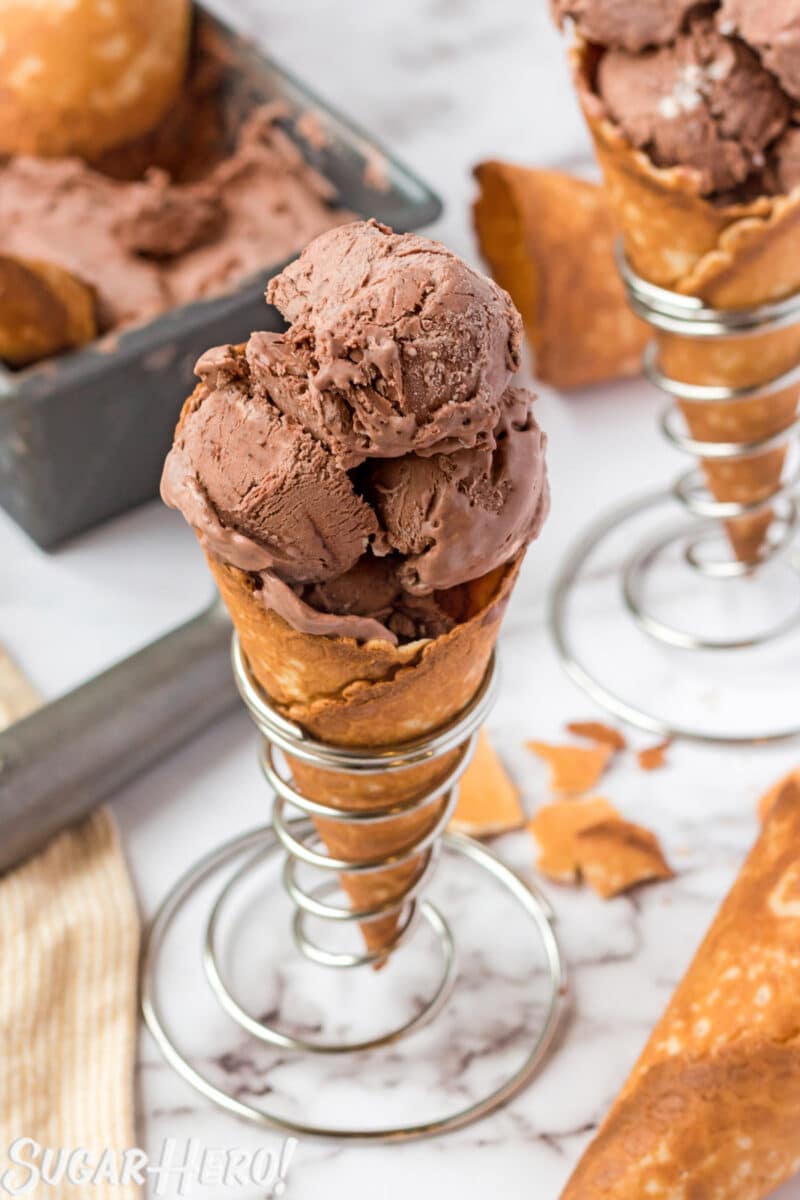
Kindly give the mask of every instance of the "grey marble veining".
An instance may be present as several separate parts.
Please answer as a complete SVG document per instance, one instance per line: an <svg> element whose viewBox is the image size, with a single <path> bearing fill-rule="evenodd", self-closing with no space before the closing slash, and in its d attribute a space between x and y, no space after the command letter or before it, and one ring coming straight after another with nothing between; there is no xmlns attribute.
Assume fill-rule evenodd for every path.
<svg viewBox="0 0 800 1200"><path fill-rule="evenodd" d="M658 831L678 878L605 904L591 893L539 882L554 907L570 974L572 1009L558 1048L530 1089L505 1110L446 1139L397 1147L349 1147L302 1140L291 1163L286 1194L296 1200L377 1195L388 1200L456 1195L461 1199L555 1200L675 986L756 833L755 800L769 783L798 760L796 746L730 751L676 745L665 770L645 776L627 756L613 765L601 789L626 815ZM488 156L589 170L589 149L544 0L407 0L403 5L325 0L214 0L214 6L402 156L441 192L448 207L435 232L460 252L476 259L469 217L473 164ZM420 1034L416 1067L393 1048L355 1066L336 1061L299 1067L283 1054L253 1047L210 1004L199 967L199 945L190 935L175 957L169 1004L199 1064L245 1096L265 1095L306 1116L335 1113L341 1120L413 1114L431 1105L437 1089L462 1102L520 1050L514 1030L541 988L525 939L492 889L448 862L434 888L459 935L465 984L445 1015L446 1024ZM568 542L601 507L669 478L681 465L655 433L656 401L641 380L565 398L540 388L539 419L549 434L554 513L525 566L502 635L503 686L489 729L530 813L547 797L545 769L522 747L526 737L559 738L565 721L592 714L592 708L563 676L545 628L545 593ZM202 606L211 588L194 540L177 517L154 504L82 539L51 559L39 553L3 518L0 543L14 570L0 597L4 636L45 693L53 696ZM269 799L256 762L254 734L244 714L236 714L128 789L114 805L145 918L188 864L226 838L268 820ZM376 979L332 977L298 964L289 949L286 904L271 892L242 925L257 949L231 963L237 986L258 1011L282 1011L310 1030L344 1032L410 1010L431 981L434 957L423 941ZM252 1150L281 1141L210 1106L175 1076L143 1032L136 1083L140 1142L154 1153L166 1137ZM615 644L614 607L601 598L587 616L596 645ZM497 849L523 872L533 872L534 846L522 832L501 840ZM654 665L654 686L667 689L689 669L677 653ZM188 1188L187 1196L256 1200L265 1190ZM697 685L698 702L712 712L719 697ZM619 670L636 671L635 652L622 649ZM785 1188L781 1200L800 1200L800 1182Z"/></svg>
<svg viewBox="0 0 800 1200"><path fill-rule="evenodd" d="M753 803L765 784L796 760L791 748L733 753L676 745L667 770L646 776L624 759L603 780L603 792L628 815L657 830L678 873L676 880L605 904L587 891L564 889L538 880L554 907L570 973L571 1011L557 1050L531 1088L504 1111L445 1139L400 1147L349 1148L301 1141L291 1167L289 1194L296 1197L378 1194L387 1199L457 1194L465 1200L498 1193L509 1199L554 1200L676 985L756 831ZM493 6L470 0L413 0L401 6L308 0L301 8L272 1L214 2L241 26L404 157L442 192L447 209L435 232L463 254L476 258L470 227L471 167L483 157L504 157L586 171L592 159L544 0L516 0ZM229 1029L209 1038L200 1013L191 1037L243 1096L265 1091L305 1117L336 1111L341 1120L419 1113L434 1088L458 1102L514 1051L514 1031L537 989L524 936L510 936L503 899L447 862L435 889L462 942L464 982L442 1025L418 1035L417 1067L408 1068L408 1050L379 1052L371 1063L292 1065L281 1052L241 1050L241 1036ZM503 638L503 689L489 728L531 812L546 796L545 771L521 745L528 736L558 737L565 721L592 710L562 675L544 627L544 592L566 544L596 508L669 476L678 464L655 435L655 401L640 382L564 400L544 390L539 417L550 434L554 503L549 529L531 554L508 616ZM136 797L121 807L135 872L148 863L142 891L148 908L182 865L225 834L263 818L266 800L243 717L228 722L238 737L217 739L224 753L209 779L200 763L185 781L177 763L133 791L170 793L170 827L181 835L179 854L161 820L137 820ZM314 970L273 948L278 975L264 962L249 962L240 985L269 1007L292 1013L308 1028L337 1031L406 1009L431 976L431 956L420 947L407 951L380 982L335 978L314 984ZM187 1130L222 1145L257 1145L265 1136L204 1104L173 1078L144 1037L140 1089L148 1145ZM532 870L533 846L525 833L502 838L498 849L524 873ZM598 642L614 618L600 607L593 619ZM268 920L280 924L283 903L273 891ZM189 984L184 1001L187 1015L194 1013L199 994ZM496 975L492 988L481 987L489 957ZM502 1045L510 1044L495 1062L480 1050ZM218 809L217 788L236 801ZM785 1189L784 1200L800 1198L799 1184ZM680 656L666 670L681 671Z"/></svg>

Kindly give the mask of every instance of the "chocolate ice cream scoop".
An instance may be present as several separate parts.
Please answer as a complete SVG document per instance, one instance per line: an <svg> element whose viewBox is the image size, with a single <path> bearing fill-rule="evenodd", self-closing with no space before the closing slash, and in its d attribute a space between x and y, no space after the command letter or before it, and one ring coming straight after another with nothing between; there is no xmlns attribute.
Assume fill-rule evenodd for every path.
<svg viewBox="0 0 800 1200"><path fill-rule="evenodd" d="M267 394L280 411L294 418L332 451L343 465L349 468L357 465L365 459L365 440L354 431L354 412L339 389L320 389L315 383L316 365L307 347L294 344L288 336L271 332L255 332L248 340L246 354L253 379ZM366 400L367 392L377 398L374 390L364 388L361 397Z"/></svg>
<svg viewBox="0 0 800 1200"><path fill-rule="evenodd" d="M185 418L168 461L163 488L166 501L188 513L208 548L226 561L247 570L271 569L278 577L291 582L314 582L341 575L357 562L378 526L373 513L354 489L350 478L326 449L290 417L286 417L265 397L252 394L246 358L232 347L223 347L205 354L196 367L203 384Z"/></svg>
<svg viewBox="0 0 800 1200"><path fill-rule="evenodd" d="M319 612L360 617L380 621L401 640L414 640L421 637L436 637L452 628L453 620L444 610L433 595L411 595L403 585L402 570L394 560L386 560L366 555L349 571L337 579L302 589L302 600Z"/></svg>
<svg viewBox="0 0 800 1200"><path fill-rule="evenodd" d="M463 604L460 587L514 560L538 532L549 506L544 437L532 417L530 393L507 386L518 355L519 319L507 295L437 243L412 235L399 236L373 222L342 226L341 236L320 235L269 289L292 323L286 334L253 333L245 347L220 347L203 356L196 367L201 382L186 407L161 479L163 500L181 511L213 558L249 574L252 594L301 633L398 643L438 637L452 627Z"/></svg>
<svg viewBox="0 0 800 1200"><path fill-rule="evenodd" d="M680 30L689 11L696 6L697 0L553 0L553 8L557 23L562 24L565 18L572 18L580 34L588 40L634 52L650 47L663 45L673 40Z"/></svg>
<svg viewBox="0 0 800 1200"><path fill-rule="evenodd" d="M761 65L756 55L741 41L723 36L710 17L700 16L690 20L688 31L667 46L637 54L618 49L609 50L599 62L597 87L611 117L636 146L646 151L655 164L666 167L679 165L695 169L703 194L730 190L764 166L766 148L786 129L791 107L773 77Z"/></svg>
<svg viewBox="0 0 800 1200"><path fill-rule="evenodd" d="M424 458L414 454L382 462L374 468L371 479L377 513L385 532L383 539L389 548L405 556L399 575L409 592L425 593L448 588L510 560L537 535L549 509L549 495L544 467L545 439L531 414L529 393L512 387L503 396L502 416L494 432L495 449L468 449Z"/></svg>
<svg viewBox="0 0 800 1200"><path fill-rule="evenodd" d="M773 147L766 173L766 180L770 190L777 193L789 193L800 184L800 127L791 125Z"/></svg>
<svg viewBox="0 0 800 1200"><path fill-rule="evenodd" d="M331 410L331 436L348 427L353 450L365 456L391 457L414 451L425 454L488 441L500 415L500 397L520 362L521 321L507 294L440 244L413 234L398 235L375 222L344 225L315 240L295 262L269 284L268 297L291 323L290 342L307 355L309 392L304 404L318 436L327 437L322 411Z"/></svg>
<svg viewBox="0 0 800 1200"><path fill-rule="evenodd" d="M756 51L765 67L777 77L785 92L795 99L800 101L800 0L723 0L716 17L718 28L726 35L737 35Z"/></svg>

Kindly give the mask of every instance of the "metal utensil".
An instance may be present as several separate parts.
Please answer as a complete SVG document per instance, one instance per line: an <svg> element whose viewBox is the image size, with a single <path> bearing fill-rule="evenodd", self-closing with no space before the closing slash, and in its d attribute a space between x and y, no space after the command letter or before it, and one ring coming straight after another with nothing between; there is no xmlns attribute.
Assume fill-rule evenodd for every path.
<svg viewBox="0 0 800 1200"><path fill-rule="evenodd" d="M40 848L53 834L90 811L149 766L171 752L237 704L238 696L230 668L230 621L219 598L196 617L96 677L0 733L0 872L12 867Z"/></svg>

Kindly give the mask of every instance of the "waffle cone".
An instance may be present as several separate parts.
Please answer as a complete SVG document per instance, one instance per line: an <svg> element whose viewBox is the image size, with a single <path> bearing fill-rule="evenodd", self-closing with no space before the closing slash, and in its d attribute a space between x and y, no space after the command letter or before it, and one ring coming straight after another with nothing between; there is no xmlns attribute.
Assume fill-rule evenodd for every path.
<svg viewBox="0 0 800 1200"><path fill-rule="evenodd" d="M800 1169L796 1122L800 1106L800 805L800 787L786 787L771 810L761 834L690 967L609 1114L564 1191L561 1200L682 1200L761 1200Z"/></svg>
<svg viewBox="0 0 800 1200"><path fill-rule="evenodd" d="M800 290L800 189L787 196L761 197L748 204L718 206L699 194L696 173L684 168L660 169L633 147L606 115L593 87L598 49L580 42L571 52L577 88L605 180L609 200L623 236L627 257L635 271L647 281L700 299L718 309L742 309L786 297ZM658 333L660 365L668 376L693 384L745 387L762 385L800 363L800 326L757 335L714 341ZM691 437L711 442L750 442L781 432L796 418L798 385L739 403L681 403ZM781 480L785 458L784 447L736 460L703 460L708 488L718 501L759 502L769 496ZM773 516L771 510L727 521L728 534L738 558L746 562L756 559Z"/></svg>
<svg viewBox="0 0 800 1200"><path fill-rule="evenodd" d="M481 684L492 654L500 624L521 560L443 595L457 623L450 632L435 639L398 646L377 639L363 644L348 638L302 634L262 603L252 577L209 556L209 565L230 614L253 675L281 713L319 739L338 746L388 748L433 731L465 707ZM407 800L445 779L455 765L460 751L455 751L399 773L363 774L335 773L288 758L297 789L310 798L339 808L369 809ZM444 798L406 816L360 828L320 818L314 823L330 854L341 859L355 861L395 854L407 848L433 827L446 804ZM424 854L402 864L367 874L342 874L341 882L354 909L364 909L402 895L424 866ZM377 952L388 946L397 930L399 914L391 914L361 925L368 950Z"/></svg>
<svg viewBox="0 0 800 1200"><path fill-rule="evenodd" d="M560 172L540 170L497 161L484 161L474 169L480 192L472 210L480 249L498 283L508 291L521 314L534 354L536 376L562 390L581 387L617 377L638 374L649 330L631 311L622 282L614 268L614 249L617 231L604 190L598 185Z"/></svg>

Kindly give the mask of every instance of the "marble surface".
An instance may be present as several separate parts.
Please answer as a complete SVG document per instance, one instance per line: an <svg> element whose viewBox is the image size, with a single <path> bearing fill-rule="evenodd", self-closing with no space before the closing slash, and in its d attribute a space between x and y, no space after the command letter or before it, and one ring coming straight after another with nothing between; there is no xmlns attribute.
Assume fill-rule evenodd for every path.
<svg viewBox="0 0 800 1200"><path fill-rule="evenodd" d="M756 834L755 799L774 778L797 762L797 746L727 750L675 744L665 770L645 776L627 756L610 771L602 789L625 814L657 830L678 873L674 881L605 904L590 893L541 884L553 906L570 973L572 1012L556 1052L533 1085L506 1109L446 1139L391 1148L332 1145L301 1139L290 1164L286 1196L439 1196L554 1199L621 1083ZM589 170L588 148L544 1L410 0L401 5L306 0L302 6L267 0L217 0L216 6L408 161L443 194L447 210L435 232L462 254L476 257L469 221L472 164L488 156ZM391 1049L354 1068L338 1061L297 1068L280 1052L257 1051L210 1007L200 973L198 932L188 927L171 960L169 1009L200 1066L245 1097L259 1097L305 1119L377 1121L429 1112L437 1095L461 1104L521 1052L516 1027L542 999L543 977L525 925L472 869L448 861L435 887L459 937L463 975L444 1025L420 1035L413 1069ZM550 435L554 511L542 539L529 556L502 635L503 685L489 728L531 811L546 798L546 774L521 745L527 737L558 738L566 720L593 715L592 707L563 675L545 626L545 596L567 543L601 507L668 480L680 465L655 434L656 401L642 381L565 397L540 388L539 419ZM0 599L1 635L45 694L55 696L199 609L211 591L193 536L155 503L97 530L51 557L39 552L3 517L0 542L6 567ZM267 818L269 799L255 761L254 733L238 712L117 796L114 806L145 917L194 858ZM289 948L283 900L258 908L261 891L245 898L238 936L249 937L247 955L232 954L237 989L260 1011L281 1010L307 1030L364 1031L409 1010L433 979L435 960L426 934L382 975L331 979L296 963ZM140 1143L156 1154L164 1138L195 1138L208 1147L278 1148L280 1140L210 1106L174 1075L143 1032L137 1086ZM709 683L704 669L677 653L659 655L645 684L650 695L667 695L688 677L692 703L712 717L743 678L740 666ZM584 629L622 671L640 667L637 641L617 641L618 617L593 588L613 578L601 570L582 598ZM533 844L521 833L502 840L497 849L524 872L532 872ZM264 1186L217 1191L243 1199L265 1195ZM783 1190L783 1200L800 1200L800 1182ZM195 1182L183 1194L213 1194ZM636 746L652 739L633 733Z"/></svg>

